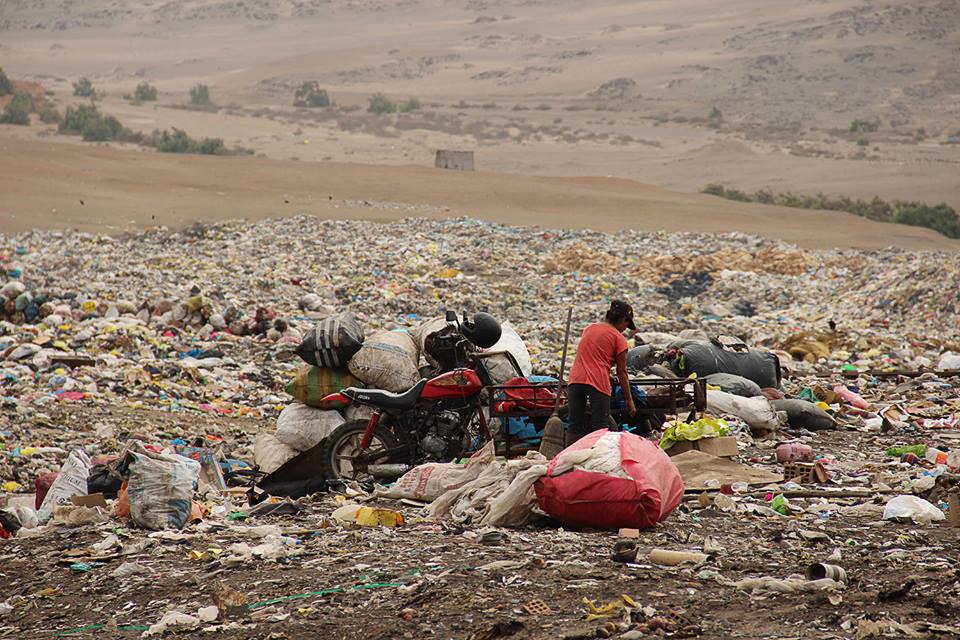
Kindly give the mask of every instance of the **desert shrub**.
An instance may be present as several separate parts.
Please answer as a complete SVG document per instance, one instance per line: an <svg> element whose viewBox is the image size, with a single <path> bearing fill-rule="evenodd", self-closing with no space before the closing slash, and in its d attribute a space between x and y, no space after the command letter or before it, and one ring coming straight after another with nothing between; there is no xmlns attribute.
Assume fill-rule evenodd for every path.
<svg viewBox="0 0 960 640"><path fill-rule="evenodd" d="M190 102L192 105L205 106L212 104L208 86L203 84L198 84L189 89Z"/></svg>
<svg viewBox="0 0 960 640"><path fill-rule="evenodd" d="M172 153L191 153L211 155L225 155L230 153L221 138L206 138L196 139L192 138L183 130L173 128L172 132L165 130L161 132L155 131L147 143L161 152ZM252 150L240 150L245 153L252 152Z"/></svg>
<svg viewBox="0 0 960 640"><path fill-rule="evenodd" d="M89 121L102 117L95 105L80 105L78 106L68 106L58 128L59 132L63 134L82 135L83 130Z"/></svg>
<svg viewBox="0 0 960 640"><path fill-rule="evenodd" d="M6 106L0 119L3 123L19 125L30 125L30 118L29 114L34 110L33 98L27 93L18 92L13 94L13 97L8 105Z"/></svg>
<svg viewBox="0 0 960 640"><path fill-rule="evenodd" d="M9 95L14 93L14 88L12 83L2 68L0 68L0 96L4 96Z"/></svg>
<svg viewBox="0 0 960 640"><path fill-rule="evenodd" d="M869 142L867 138L861 136L861 137L857 138L856 143L859 146L868 146Z"/></svg>
<svg viewBox="0 0 960 640"><path fill-rule="evenodd" d="M295 93L294 106L303 107L329 107L331 103L328 92L320 87L316 81L309 81L302 84Z"/></svg>
<svg viewBox="0 0 960 640"><path fill-rule="evenodd" d="M713 122L719 122L723 120L723 115L721 111L715 106L709 111L708 119Z"/></svg>
<svg viewBox="0 0 960 640"><path fill-rule="evenodd" d="M152 101L156 101L158 96L158 90L147 82L142 82L136 86L133 96L133 99L141 102Z"/></svg>
<svg viewBox="0 0 960 640"><path fill-rule="evenodd" d="M879 128L879 124L877 121L864 119L855 119L851 124L849 130L852 133L867 133L876 132Z"/></svg>
<svg viewBox="0 0 960 640"><path fill-rule="evenodd" d="M61 122L62 118L60 112L55 107L49 106L45 106L38 111L41 122L48 124L57 124Z"/></svg>
<svg viewBox="0 0 960 640"><path fill-rule="evenodd" d="M397 110L397 104L381 93L377 93L369 98L368 112L380 115L395 113Z"/></svg>
<svg viewBox="0 0 960 640"><path fill-rule="evenodd" d="M89 78L83 77L73 84L74 96L82 97L95 98L98 94Z"/></svg>
<svg viewBox="0 0 960 640"><path fill-rule="evenodd" d="M397 104L397 110L404 113L416 111L420 110L421 106L421 102L416 98L411 97L407 100L401 102Z"/></svg>
<svg viewBox="0 0 960 640"><path fill-rule="evenodd" d="M114 117L101 113L95 105L81 105L77 106L68 106L57 130L62 134L71 135L80 135L85 141L100 142L112 141L133 142L143 142L143 136L126 128Z"/></svg>
<svg viewBox="0 0 960 640"><path fill-rule="evenodd" d="M960 221L955 210L944 203L931 206L921 202L896 202L894 206L895 212L892 220L896 223L929 228L951 238L960 238Z"/></svg>
<svg viewBox="0 0 960 640"><path fill-rule="evenodd" d="M99 142L111 141L121 139L124 129L120 122L115 117L101 115L100 117L91 119L86 122L81 134L84 141Z"/></svg>
<svg viewBox="0 0 960 640"><path fill-rule="evenodd" d="M872 220L930 228L948 237L960 239L960 221L955 210L944 203L930 205L921 202L903 201L886 202L877 196L870 200L852 199L845 196L833 197L820 193L813 195L786 193L774 193L769 190L759 190L751 194L717 184L709 184L702 189L703 193L738 201L771 204L795 208L843 211Z"/></svg>

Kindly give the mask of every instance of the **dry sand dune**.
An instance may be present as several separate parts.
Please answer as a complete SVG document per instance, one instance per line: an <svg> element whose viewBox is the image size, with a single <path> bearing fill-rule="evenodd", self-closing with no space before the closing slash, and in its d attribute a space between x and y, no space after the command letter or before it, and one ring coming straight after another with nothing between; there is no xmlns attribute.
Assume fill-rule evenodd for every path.
<svg viewBox="0 0 960 640"><path fill-rule="evenodd" d="M613 231L625 229L722 232L739 231L784 239L809 248L851 247L878 248L892 245L914 249L956 249L960 244L926 229L877 223L845 214L736 203L699 194L682 194L620 178L535 177L479 172L454 172L422 167L285 161L245 157L212 157L150 153L96 146L0 137L0 173L3 177L4 195L0 202L0 230L10 232L36 228L67 228L114 233L161 224L177 226L241 217L258 218L304 213L325 217L391 220L406 217L474 216L501 223Z"/></svg>

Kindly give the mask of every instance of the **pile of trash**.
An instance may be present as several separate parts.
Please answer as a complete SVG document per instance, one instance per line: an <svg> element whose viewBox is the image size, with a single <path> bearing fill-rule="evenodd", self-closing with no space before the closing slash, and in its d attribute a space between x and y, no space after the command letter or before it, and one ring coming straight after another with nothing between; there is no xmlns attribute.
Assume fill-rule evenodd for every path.
<svg viewBox="0 0 960 640"><path fill-rule="evenodd" d="M254 572L259 564L283 562L289 570L366 571L378 544L425 571L414 579L400 571L361 583L344 573L321 594L310 589L280 597L321 599L372 589L395 590L400 620L429 615L417 600L455 570L474 591L495 582L500 589L524 588L528 576L541 576L560 595L585 587L599 591L586 609L561 620L605 624L609 635L699 628L680 612L697 608L686 596L666 608L600 592L598 575L625 590L641 576L672 582L683 595L692 583L722 602L795 596L839 603L853 590L845 572L860 571L859 589L901 562L942 573L948 527L960 526L960 347L955 324L960 269L957 255L885 251L801 252L786 244L743 235L603 233L507 227L474 220L408 221L389 225L293 219L197 226L180 232L157 229L123 238L41 231L1 237L0 410L0 554L11 575L28 575L18 558L48 552L50 541L66 532L83 541L82 551L50 560L82 590L99 580L125 580L142 587L161 572ZM488 311L502 320L501 348L511 353L531 385L557 380L566 309L573 306L574 332L599 318L613 296L633 301L640 328L627 357L632 375L653 382L629 390L649 419L643 426L627 420L568 445L550 461L537 452L542 422L503 418L491 426L521 441L517 450L480 442L467 459L422 463L387 484L302 482L296 491L262 490L262 480L295 460L308 460L342 424L369 419L370 408L328 398L348 387L402 392L445 365L427 344L448 326L444 310ZM154 636L174 629L244 628L252 611L277 621L306 615L263 591L235 606L228 587L219 587L213 603L184 601L132 621ZM871 617L838 622L871 638L893 629L950 627L948 617L929 614L930 623ZM0 597L0 620L29 620L40 597L32 586ZM676 412L657 404L658 394L670 381L695 381L704 392ZM769 574L748 555L726 562L724 554L752 544L768 550ZM462 545L477 545L470 571L453 565ZM499 384L517 375L506 358L489 369ZM617 389L613 406L622 418L624 390ZM96 622L77 611L77 626Z"/></svg>

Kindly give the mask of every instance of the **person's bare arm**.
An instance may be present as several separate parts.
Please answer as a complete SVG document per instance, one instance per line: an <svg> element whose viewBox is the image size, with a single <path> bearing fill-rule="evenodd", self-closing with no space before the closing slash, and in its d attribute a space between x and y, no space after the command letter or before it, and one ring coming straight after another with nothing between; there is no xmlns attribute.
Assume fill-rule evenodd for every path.
<svg viewBox="0 0 960 640"><path fill-rule="evenodd" d="M631 416L636 416L636 409L633 398L626 367L627 351L621 351L616 358L616 367L617 375L628 411Z"/></svg>

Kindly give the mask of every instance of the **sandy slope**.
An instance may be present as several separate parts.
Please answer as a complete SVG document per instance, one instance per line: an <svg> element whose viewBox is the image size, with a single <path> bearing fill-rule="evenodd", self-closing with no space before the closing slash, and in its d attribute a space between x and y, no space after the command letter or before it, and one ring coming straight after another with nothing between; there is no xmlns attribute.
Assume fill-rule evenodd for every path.
<svg viewBox="0 0 960 640"><path fill-rule="evenodd" d="M488 173L460 173L413 166L393 166L287 161L245 157L179 156L88 145L31 140L0 134L0 171L4 191L0 203L0 230L10 232L34 228L73 228L114 233L159 224L182 226L192 222L239 218L261 218L301 212L324 217L389 220L403 217L469 215L504 223L613 230L627 229L724 232L734 230L785 239L810 248L846 247L877 248L893 245L914 249L957 249L960 245L925 229L876 223L845 214L740 204L698 194L678 193L619 178L547 178Z"/></svg>

